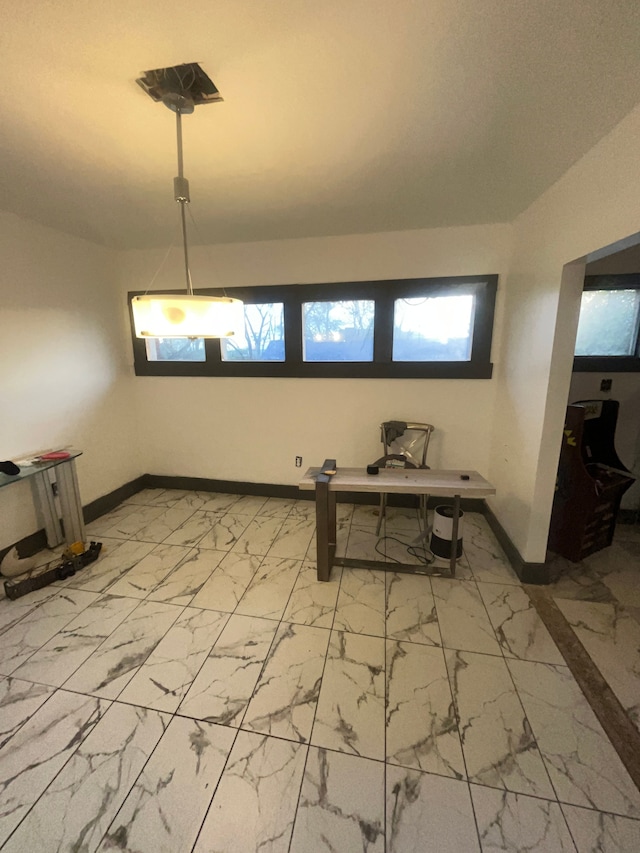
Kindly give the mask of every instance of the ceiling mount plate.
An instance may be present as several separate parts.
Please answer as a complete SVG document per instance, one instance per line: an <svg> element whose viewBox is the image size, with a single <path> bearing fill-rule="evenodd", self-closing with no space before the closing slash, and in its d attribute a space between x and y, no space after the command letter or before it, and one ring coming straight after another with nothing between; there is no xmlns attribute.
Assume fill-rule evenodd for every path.
<svg viewBox="0 0 640 853"><path fill-rule="evenodd" d="M151 70L142 72L142 76L135 81L155 101L161 101L176 112L176 104L180 103L197 105L222 101L223 99L215 85L198 63L187 63L181 65ZM180 106L180 112L186 112L184 108Z"/></svg>

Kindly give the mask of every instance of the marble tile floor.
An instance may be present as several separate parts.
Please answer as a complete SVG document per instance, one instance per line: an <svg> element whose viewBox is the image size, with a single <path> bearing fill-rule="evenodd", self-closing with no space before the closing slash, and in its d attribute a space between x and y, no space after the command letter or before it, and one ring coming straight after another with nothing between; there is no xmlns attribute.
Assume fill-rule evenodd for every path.
<svg viewBox="0 0 640 853"><path fill-rule="evenodd" d="M558 575L549 592L575 634L638 730L640 730L640 526L619 524L616 529L613 544L576 564L555 556L554 562Z"/></svg>
<svg viewBox="0 0 640 853"><path fill-rule="evenodd" d="M335 568L328 584L315 581L313 507L308 502L169 490L146 490L89 526L89 535L105 543L100 560L74 577L13 602L0 598L0 849L5 853L72 851L295 853L471 853L475 851L573 851L640 851L640 796L481 515L466 514L465 552L457 579ZM369 508L339 505L339 548L355 558L376 554L375 515ZM416 537L417 521L410 511L389 510L382 550L391 558ZM579 628L570 607L599 601L567 598L567 618Z"/></svg>

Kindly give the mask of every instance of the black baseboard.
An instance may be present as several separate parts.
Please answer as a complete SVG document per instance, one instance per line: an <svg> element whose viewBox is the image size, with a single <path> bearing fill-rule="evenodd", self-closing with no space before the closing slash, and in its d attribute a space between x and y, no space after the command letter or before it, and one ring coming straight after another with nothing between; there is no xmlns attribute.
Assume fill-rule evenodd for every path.
<svg viewBox="0 0 640 853"><path fill-rule="evenodd" d="M146 479L149 475L142 475L107 494L91 502L83 507L84 520L87 524L115 508L121 503L146 487Z"/></svg>
<svg viewBox="0 0 640 853"><path fill-rule="evenodd" d="M143 483L142 488L170 489L211 492L217 492L229 494L250 495L294 499L298 498L298 488L293 486L221 480L205 478L146 474L142 477Z"/></svg>
<svg viewBox="0 0 640 853"><path fill-rule="evenodd" d="M222 480L205 478L144 474L84 506L83 511L85 523L89 523L110 511L141 490L149 488L212 492L282 498L296 500L315 500L314 491L300 491L297 486ZM525 563L497 519L482 498L461 499L461 510L468 512L483 513L521 580L527 583L550 583L539 571L546 564ZM21 557L29 556L47 547L45 531L40 530L14 543ZM376 505L380 496L375 493L358 493L342 492L337 495L337 502ZM418 504L418 497L411 495L394 494L388 496L388 506L416 508ZM453 505L453 498L430 497L428 503L429 509L441 505ZM13 546L0 549L0 561Z"/></svg>
<svg viewBox="0 0 640 853"><path fill-rule="evenodd" d="M524 560L514 544L489 506L484 504L484 513L489 525L519 578L523 583L537 585L545 585L551 583L551 575L549 565L545 563L528 562Z"/></svg>

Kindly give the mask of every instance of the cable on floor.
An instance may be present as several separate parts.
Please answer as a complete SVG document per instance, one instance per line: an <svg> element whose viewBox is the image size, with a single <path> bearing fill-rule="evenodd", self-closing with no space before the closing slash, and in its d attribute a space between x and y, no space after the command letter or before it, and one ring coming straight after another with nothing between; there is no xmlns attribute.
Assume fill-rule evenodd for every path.
<svg viewBox="0 0 640 853"><path fill-rule="evenodd" d="M427 530L423 530L422 518L419 516L419 535L412 545L394 536L386 535L378 537L375 547L375 551L379 554L384 557L386 562L395 562L401 564L403 561L397 558L386 555L385 551L380 549L380 545L387 540L401 544L405 547L408 555L426 566L432 565L439 558L427 547L426 543L432 528L431 525L427 525ZM414 544L422 538L423 545ZM448 566L443 568L444 573L448 573ZM456 559L459 560L465 553L463 548L462 554Z"/></svg>
<svg viewBox="0 0 640 853"><path fill-rule="evenodd" d="M407 554L425 565L429 565L435 561L435 555L425 546L411 545L398 538L393 536L386 535L378 538L375 547L376 552L382 556L388 561L402 563L403 561L396 558L387 556L384 551L380 549L380 545L387 540L401 544L406 548Z"/></svg>

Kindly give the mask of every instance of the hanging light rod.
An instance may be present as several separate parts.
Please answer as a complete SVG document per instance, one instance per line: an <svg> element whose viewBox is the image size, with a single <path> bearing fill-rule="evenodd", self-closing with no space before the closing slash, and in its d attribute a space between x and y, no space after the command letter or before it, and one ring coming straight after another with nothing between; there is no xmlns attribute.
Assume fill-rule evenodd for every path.
<svg viewBox="0 0 640 853"><path fill-rule="evenodd" d="M182 116L193 113L196 104L222 102L219 91L196 62L175 67L144 72L143 76L136 81L155 101L160 101L176 114L178 175L174 180L174 198L180 204L186 287L186 294L169 294L136 296L132 300L135 333L138 338L217 338L233 336L241 327L243 319L243 303L230 297L200 296L194 294L189 264L186 216L186 205L190 203L189 182L184 176L183 161Z"/></svg>

